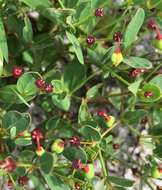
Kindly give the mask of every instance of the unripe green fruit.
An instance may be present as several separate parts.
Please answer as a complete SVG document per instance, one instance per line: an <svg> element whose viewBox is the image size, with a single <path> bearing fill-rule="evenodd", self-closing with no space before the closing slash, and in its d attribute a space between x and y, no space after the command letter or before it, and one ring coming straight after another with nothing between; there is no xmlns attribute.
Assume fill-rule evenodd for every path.
<svg viewBox="0 0 162 190"><path fill-rule="evenodd" d="M162 172L161 174L159 170L157 167L153 167L151 170L151 176L154 178L160 178L162 176Z"/></svg>
<svg viewBox="0 0 162 190"><path fill-rule="evenodd" d="M157 49L162 50L162 39L155 39L154 42L154 44Z"/></svg>
<svg viewBox="0 0 162 190"><path fill-rule="evenodd" d="M106 123L108 127L112 127L112 125L113 125L115 121L115 117L111 116L108 116L108 121L107 119Z"/></svg>
<svg viewBox="0 0 162 190"><path fill-rule="evenodd" d="M123 60L123 56L121 52L115 53L117 52L113 53L111 59L114 66L118 66Z"/></svg>
<svg viewBox="0 0 162 190"><path fill-rule="evenodd" d="M58 153L59 154L63 152L64 150L64 141L60 139L56 139L53 143L51 147L51 151L54 152Z"/></svg>
<svg viewBox="0 0 162 190"><path fill-rule="evenodd" d="M84 168L84 170L85 174L88 179L92 179L93 178L95 174L94 173L94 168L93 164L87 164Z"/></svg>

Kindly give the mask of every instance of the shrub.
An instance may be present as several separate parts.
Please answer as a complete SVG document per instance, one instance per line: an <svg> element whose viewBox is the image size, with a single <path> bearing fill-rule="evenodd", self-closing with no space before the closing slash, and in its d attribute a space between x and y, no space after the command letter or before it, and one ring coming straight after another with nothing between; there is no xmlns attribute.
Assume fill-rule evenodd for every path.
<svg viewBox="0 0 162 190"><path fill-rule="evenodd" d="M162 176L162 167L161 163L162 157L162 130L161 126L162 122L161 98L162 94L162 76L161 72L162 62L162 35L161 31L162 25L162 0L47 0L0 0L1 9L0 26L0 138L0 160L1 190L10 187L19 190L26 188L40 190L46 189L57 190L89 190L108 189L112 190L137 189L160 189L158 181Z"/></svg>

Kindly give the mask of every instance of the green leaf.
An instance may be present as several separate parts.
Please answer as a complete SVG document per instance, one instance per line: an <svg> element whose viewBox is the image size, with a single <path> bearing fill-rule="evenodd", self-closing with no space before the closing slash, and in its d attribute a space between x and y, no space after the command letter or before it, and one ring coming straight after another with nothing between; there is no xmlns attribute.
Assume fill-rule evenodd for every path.
<svg viewBox="0 0 162 190"><path fill-rule="evenodd" d="M100 141L101 139L101 135L98 130L93 127L90 126L90 125L86 125L84 126L79 130L82 135L83 135L86 140L91 141Z"/></svg>
<svg viewBox="0 0 162 190"><path fill-rule="evenodd" d="M0 58L0 77L2 75L3 71L3 59L1 55L2 55L1 50L0 51L0 55L1 53Z"/></svg>
<svg viewBox="0 0 162 190"><path fill-rule="evenodd" d="M124 43L126 47L130 46L136 39L136 37L144 21L145 15L145 13L143 9L142 8L138 8L137 12L136 13L129 24L128 24L124 38Z"/></svg>
<svg viewBox="0 0 162 190"><path fill-rule="evenodd" d="M20 152L19 160L23 162L31 162L33 159L35 155L36 154L32 151L28 150L23 150L25 151Z"/></svg>
<svg viewBox="0 0 162 190"><path fill-rule="evenodd" d="M17 134L21 131L23 131L27 129L30 123L30 119L28 115L27 114L23 114L16 111L10 111L8 112L7 112L4 116L2 120L2 126L5 128L9 128L16 127L16 134Z"/></svg>
<svg viewBox="0 0 162 190"><path fill-rule="evenodd" d="M54 94L59 94L63 93L64 89L63 82L60 80L52 80L51 82L54 87Z"/></svg>
<svg viewBox="0 0 162 190"><path fill-rule="evenodd" d="M30 19L27 17L24 18L25 25L23 29L23 37L25 41L29 43L30 42L31 42L33 38L33 34L32 25Z"/></svg>
<svg viewBox="0 0 162 190"><path fill-rule="evenodd" d="M89 98L89 99L94 97L98 95L99 91L99 88L101 88L102 84L98 84L94 86L89 89L86 94L86 97Z"/></svg>
<svg viewBox="0 0 162 190"><path fill-rule="evenodd" d="M142 145L142 147L147 148L152 150L155 149L155 146L152 141L152 138L147 138L141 137L140 140L140 145Z"/></svg>
<svg viewBox="0 0 162 190"><path fill-rule="evenodd" d="M154 84L160 88L162 91L162 74L158 74L160 75L157 75L149 81L149 82Z"/></svg>
<svg viewBox="0 0 162 190"><path fill-rule="evenodd" d="M124 187L132 187L134 183L134 181L132 180L127 179L122 177L112 176L108 176L108 180L113 183L119 186Z"/></svg>
<svg viewBox="0 0 162 190"><path fill-rule="evenodd" d="M153 127L149 128L149 131L151 135L155 136L159 136L159 134L162 135L162 128L161 124L159 125L157 125Z"/></svg>
<svg viewBox="0 0 162 190"><path fill-rule="evenodd" d="M58 177L57 177L54 175L43 175L44 178L50 190L70 190L70 187L65 183Z"/></svg>
<svg viewBox="0 0 162 190"><path fill-rule="evenodd" d="M2 57L3 55L3 57L7 63L8 61L8 49L6 37L5 32L4 26L2 21L0 18L0 34L1 38L0 43L0 50L1 54L0 52L1 56L0 54L0 60L3 61Z"/></svg>
<svg viewBox="0 0 162 190"><path fill-rule="evenodd" d="M29 178L30 178L34 186L34 189L37 190L45 190L45 185L44 187L45 183L44 185L44 180L41 180L44 178L41 179L40 177L36 177L38 176L38 173L34 172L31 174L29 174Z"/></svg>
<svg viewBox="0 0 162 190"><path fill-rule="evenodd" d="M32 142L30 137L28 138L16 138L15 140L15 144L22 146L26 146L31 144Z"/></svg>
<svg viewBox="0 0 162 190"><path fill-rule="evenodd" d="M153 154L157 155L159 158L162 158L162 151L161 150L162 144L160 144L156 146L156 149L154 149Z"/></svg>
<svg viewBox="0 0 162 190"><path fill-rule="evenodd" d="M46 152L40 157L39 161L41 170L46 174L48 174L52 171L53 167L54 161L53 155L50 153Z"/></svg>
<svg viewBox="0 0 162 190"><path fill-rule="evenodd" d="M138 124L144 117L145 115L146 117L147 113L145 110L139 109L140 110L130 111L125 112L124 116L124 120L129 124L131 125L136 124Z"/></svg>
<svg viewBox="0 0 162 190"><path fill-rule="evenodd" d="M141 82L142 82L142 79L139 80L133 83L128 86L129 91L130 91L136 96L137 93Z"/></svg>
<svg viewBox="0 0 162 190"><path fill-rule="evenodd" d="M52 98L53 104L57 107L65 111L68 111L70 108L70 97L67 95L65 96L62 94L58 95L53 95Z"/></svg>
<svg viewBox="0 0 162 190"><path fill-rule="evenodd" d="M20 0L23 2L27 5L33 9L34 9L40 6L45 7L49 7L50 6L50 2L47 0L42 0L36 1L38 0L34 1L36 0Z"/></svg>
<svg viewBox="0 0 162 190"><path fill-rule="evenodd" d="M79 109L78 118L78 122L81 123L83 122L91 119L91 115L88 109L88 107L86 102L87 101L83 99Z"/></svg>
<svg viewBox="0 0 162 190"><path fill-rule="evenodd" d="M18 80L17 83L17 89L23 97L28 97L35 96L38 90L35 84L36 79L34 78L32 74L28 73L23 74Z"/></svg>
<svg viewBox="0 0 162 190"><path fill-rule="evenodd" d="M159 87L157 85L149 83L146 83L141 90L140 92L139 90L139 97L141 101L146 102L153 102L158 101L161 97L161 91ZM150 97L146 97L144 96L145 92L147 92L150 91L154 94Z"/></svg>
<svg viewBox="0 0 162 190"><path fill-rule="evenodd" d="M75 53L78 59L81 64L84 64L84 60L83 55L80 44L77 38L71 33L67 31L66 32L67 37L70 42L71 43L72 43L74 50Z"/></svg>
<svg viewBox="0 0 162 190"><path fill-rule="evenodd" d="M79 148L75 147L68 147L64 150L63 154L68 160L72 161L76 159L81 159L83 163L86 163L87 161L87 156L84 150L84 148L83 150L80 146Z"/></svg>
<svg viewBox="0 0 162 190"><path fill-rule="evenodd" d="M16 136L16 127L14 125L10 130L10 135L11 139L14 139Z"/></svg>
<svg viewBox="0 0 162 190"><path fill-rule="evenodd" d="M75 62L70 64L69 64L65 67L63 79L65 87L71 92L72 91L76 91L74 90L80 89L80 86L81 88L83 82L85 81L86 77L86 71L85 66L82 65L77 62Z"/></svg>
<svg viewBox="0 0 162 190"><path fill-rule="evenodd" d="M130 57L128 58L124 58L123 62L130 66L131 67L136 68L140 68L143 69L141 68L148 69L152 68L152 63L148 60L144 58L134 57Z"/></svg>

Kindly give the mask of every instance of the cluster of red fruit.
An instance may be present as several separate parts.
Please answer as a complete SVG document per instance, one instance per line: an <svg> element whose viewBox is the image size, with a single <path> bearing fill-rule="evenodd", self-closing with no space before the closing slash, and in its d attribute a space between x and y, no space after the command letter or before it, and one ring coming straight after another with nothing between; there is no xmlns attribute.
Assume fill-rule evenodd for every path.
<svg viewBox="0 0 162 190"><path fill-rule="evenodd" d="M48 93L52 93L53 91L53 86L50 84L46 84L46 82L42 79L37 79L36 82L37 87L43 91L47 92Z"/></svg>
<svg viewBox="0 0 162 190"><path fill-rule="evenodd" d="M18 179L18 184L24 186L28 184L29 180L30 179L26 176L20 176ZM9 179L7 182L6 186L9 187L9 188L14 186L13 182L11 182L13 181Z"/></svg>
<svg viewBox="0 0 162 190"><path fill-rule="evenodd" d="M42 79L37 79L36 82L36 86L43 91L45 91L47 93L52 93L53 91L53 86L50 84L46 84L46 82ZM16 78L18 78L23 74L24 70L22 67L14 67L12 70L12 75Z"/></svg>

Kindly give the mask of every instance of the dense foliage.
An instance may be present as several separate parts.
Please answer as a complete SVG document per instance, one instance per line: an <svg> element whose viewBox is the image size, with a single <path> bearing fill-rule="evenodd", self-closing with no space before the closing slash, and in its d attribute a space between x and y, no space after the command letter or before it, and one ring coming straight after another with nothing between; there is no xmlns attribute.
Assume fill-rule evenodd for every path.
<svg viewBox="0 0 162 190"><path fill-rule="evenodd" d="M162 178L162 98L162 32L162 0L156 0L17 0L0 0L0 141L0 184L2 190L7 187L19 190L24 189L49 190L98 190L151 189L161 189L158 179Z"/></svg>

